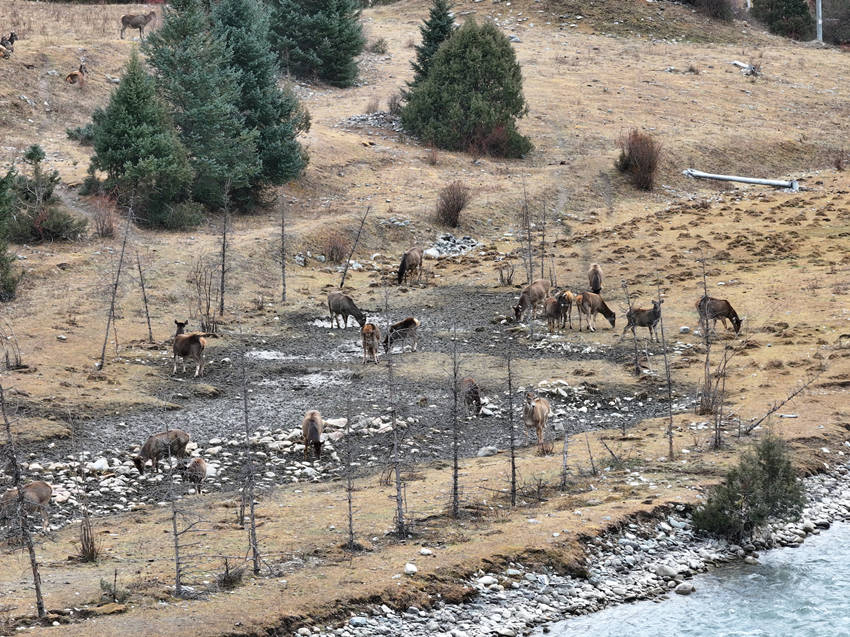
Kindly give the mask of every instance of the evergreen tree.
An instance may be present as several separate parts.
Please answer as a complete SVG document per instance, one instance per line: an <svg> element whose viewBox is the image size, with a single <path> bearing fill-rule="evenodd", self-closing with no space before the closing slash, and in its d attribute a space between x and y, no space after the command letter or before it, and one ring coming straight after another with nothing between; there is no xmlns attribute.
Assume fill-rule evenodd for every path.
<svg viewBox="0 0 850 637"><path fill-rule="evenodd" d="M15 255L8 252L8 245L6 240L5 225L6 220L15 213L16 203L16 196L14 187L16 179L16 171L12 167L0 181L0 302L6 302L14 299L16 290L22 274L15 272L13 265L16 261Z"/></svg>
<svg viewBox="0 0 850 637"><path fill-rule="evenodd" d="M772 33L800 40L811 38L814 26L814 22L808 4L806 0L753 0L751 12L755 18L765 23Z"/></svg>
<svg viewBox="0 0 850 637"><path fill-rule="evenodd" d="M93 115L93 141L94 153L89 171L102 170L108 175L104 186L108 192L114 192L123 203L129 204L131 197L137 219L152 226L172 226L173 203L185 201L190 193L193 176L185 148L180 141L163 105L157 97L154 80L145 70L134 49L118 87L112 94L106 108L96 110Z"/></svg>
<svg viewBox="0 0 850 637"><path fill-rule="evenodd" d="M162 27L148 37L144 45L151 66L157 70L156 81L159 92L169 106L172 119L187 150L195 175L192 198L212 208L222 207L228 187L233 191L248 187L260 168L256 146L257 132L246 128L244 116L239 111L239 72L230 66L231 52L223 40L212 35L207 15L199 0L174 0L164 12Z"/></svg>
<svg viewBox="0 0 850 637"><path fill-rule="evenodd" d="M433 0L433 4L430 10L429 17L419 28L422 38L422 44L415 46L416 60L410 62L415 74L413 79L408 86L412 88L421 82L427 75L433 58L441 44L451 36L455 29L454 16L451 10L452 6L449 0Z"/></svg>
<svg viewBox="0 0 850 637"><path fill-rule="evenodd" d="M360 20L360 6L358 0L275 0L275 8L272 20L272 43L278 54L283 68L299 77L318 78L336 86L345 87L352 85L358 74L357 64L355 58L362 53L365 43Z"/></svg>
<svg viewBox="0 0 850 637"><path fill-rule="evenodd" d="M229 63L238 73L239 92L237 105L245 120L245 127L258 131L257 148L261 164L260 170L253 178L251 183L253 196L266 184L279 185L299 176L307 163L307 154L296 139L297 135L309 129L309 115L302 107L291 89L281 89L277 86L278 64L269 42L270 29L269 10L257 0L222 0L213 10L214 36L224 40L230 54Z"/></svg>
<svg viewBox="0 0 850 637"><path fill-rule="evenodd" d="M521 71L511 44L503 33L490 21L479 26L471 18L443 44L432 59L427 77L410 91L407 105L403 108L401 118L405 129L425 142L449 150L473 151L500 156L518 157L527 153L532 146L530 141L518 133L515 120L527 114L527 106L523 96Z"/></svg>

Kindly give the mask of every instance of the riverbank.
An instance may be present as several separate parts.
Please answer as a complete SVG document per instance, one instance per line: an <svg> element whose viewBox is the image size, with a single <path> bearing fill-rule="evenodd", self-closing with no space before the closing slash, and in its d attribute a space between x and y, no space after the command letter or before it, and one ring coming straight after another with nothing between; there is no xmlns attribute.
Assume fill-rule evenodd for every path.
<svg viewBox="0 0 850 637"><path fill-rule="evenodd" d="M808 502L799 522L771 524L750 543L739 546L721 540L696 536L683 506L678 506L667 513L629 523L618 531L590 539L586 545L587 579L545 571L531 571L516 563L499 572L482 572L468 583L480 592L475 601L461 606L444 604L429 613L413 607L399 614L384 606L372 616L355 616L344 626L331 631L300 630L300 635L317 634L321 636L362 637L375 634L441 637L475 637L489 635L513 636L526 634L542 626L545 633L551 623L573 616L589 614L614 605L660 597L671 593L690 594L696 590L689 580L695 575L734 561L757 563L759 552L779 547L798 547L809 535L818 534L836 521L850 521L850 471L844 463L825 473L805 479Z"/></svg>

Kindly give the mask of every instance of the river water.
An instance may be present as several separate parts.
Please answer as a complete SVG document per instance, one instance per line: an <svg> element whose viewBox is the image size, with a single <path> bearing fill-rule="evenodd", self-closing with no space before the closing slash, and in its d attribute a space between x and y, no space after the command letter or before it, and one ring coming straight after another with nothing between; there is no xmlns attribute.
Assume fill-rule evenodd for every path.
<svg viewBox="0 0 850 637"><path fill-rule="evenodd" d="M662 635L705 637L752 636L786 636L825 637L850 636L850 524L837 523L829 530L809 538L798 548L779 549L762 554L759 565L741 564L722 568L693 578L696 592L689 596L671 595L658 601L646 601L612 607L596 613L561 622L551 627L550 635L557 637L592 635L596 637L655 637Z"/></svg>

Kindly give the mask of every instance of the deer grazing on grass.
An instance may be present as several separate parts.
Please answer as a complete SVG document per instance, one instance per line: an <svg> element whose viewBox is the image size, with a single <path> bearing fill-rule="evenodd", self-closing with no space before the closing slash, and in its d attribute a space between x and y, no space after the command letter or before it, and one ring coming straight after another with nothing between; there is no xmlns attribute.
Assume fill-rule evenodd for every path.
<svg viewBox="0 0 850 637"><path fill-rule="evenodd" d="M129 14L121 16L121 22L122 26L119 38L124 39L124 33L127 28L135 29L139 29L140 35L140 39L143 39L143 32L146 25L157 18L155 11L152 11L147 14Z"/></svg>
<svg viewBox="0 0 850 637"><path fill-rule="evenodd" d="M81 63L77 71L74 71L65 76L65 82L72 85L77 84L81 89L84 84L87 72L87 69L85 63Z"/></svg>
<svg viewBox="0 0 850 637"><path fill-rule="evenodd" d="M482 407L481 394L479 386L474 379L470 377L466 377L461 380L460 385L460 391L466 406L467 412L477 416L481 411Z"/></svg>
<svg viewBox="0 0 850 637"><path fill-rule="evenodd" d="M366 364L370 359L377 365L377 355L381 340L381 334L378 326L372 323L366 323L361 329L361 338L363 353L363 364Z"/></svg>
<svg viewBox="0 0 850 637"><path fill-rule="evenodd" d="M323 421L320 412L316 410L310 410L306 412L302 425L302 435L304 447L304 457L306 460L309 456L309 450L311 446L314 448L317 461L321 459Z"/></svg>
<svg viewBox="0 0 850 637"><path fill-rule="evenodd" d="M401 260L397 276L397 281L400 286L406 278L411 278L415 272L419 281L421 279L422 271L423 253L422 249L418 247L414 247L405 252Z"/></svg>
<svg viewBox="0 0 850 637"><path fill-rule="evenodd" d="M139 455L133 458L134 465L142 476L146 464L149 459L152 465L152 473L157 473L159 460L163 458L174 457L178 459L184 458L186 454L186 447L190 438L186 432L178 429L173 429L150 436L141 448Z"/></svg>
<svg viewBox="0 0 850 637"><path fill-rule="evenodd" d="M730 321L734 329L736 336L739 332L741 327L742 321L731 305L727 300L714 298L707 296L703 296L696 304L701 326L707 331L708 329L708 320L712 321L711 331L716 331L716 324L717 320L721 321L724 327L728 329L726 323L726 318Z"/></svg>
<svg viewBox="0 0 850 637"><path fill-rule="evenodd" d="M597 295L601 294L603 277L602 270L598 264L594 263L591 266L588 272L589 290Z"/></svg>
<svg viewBox="0 0 850 637"><path fill-rule="evenodd" d="M347 328L347 320L351 315L362 328L366 322L366 316L356 305L351 297L339 291L333 291L328 294L328 305L332 327L339 327L338 322L340 315L344 321L343 328Z"/></svg>
<svg viewBox="0 0 850 637"><path fill-rule="evenodd" d="M533 392L527 392L525 402L523 406L523 421L525 425L525 437L526 445L528 445L529 433L530 428L536 430L538 443L541 450L543 449L544 437L544 431L549 417L551 413L551 406L547 399L540 397L535 397Z"/></svg>
<svg viewBox="0 0 850 637"><path fill-rule="evenodd" d="M579 329L581 332L582 320L582 316L585 316L586 323L589 331L596 331L595 322L597 312L602 314L608 320L613 329L615 326L616 315L605 303L599 295L591 292L583 292L577 296L575 301L579 317Z"/></svg>
<svg viewBox="0 0 850 637"><path fill-rule="evenodd" d="M49 521L48 506L53 490L51 485L43 481L33 481L22 486L24 505L24 510L36 510L40 512L42 517L42 529L46 534L49 530ZM5 492L0 499L0 519L9 518L16 512L18 505L18 490L13 487Z"/></svg>
<svg viewBox="0 0 850 637"><path fill-rule="evenodd" d="M202 484L207 475L207 464L201 457L196 457L186 465L181 465L179 470L182 480L195 485L196 493L200 494L202 490Z"/></svg>
<svg viewBox="0 0 850 637"><path fill-rule="evenodd" d="M385 353L389 353L395 342L399 340L402 341L402 351L408 338L412 338L413 342L412 351L416 352L418 343L418 328L420 324L419 320L413 317L409 317L388 327L390 332L384 337L383 342Z"/></svg>
<svg viewBox="0 0 850 637"><path fill-rule="evenodd" d="M174 338L173 349L173 366L172 375L176 374L178 357L182 358L183 370L183 374L186 371L185 366L187 356L196 362L196 369L194 377L203 376L205 363L204 358L204 352L206 345L206 340L202 332L185 333L185 328L188 322L182 322L175 320L177 327Z"/></svg>
<svg viewBox="0 0 850 637"><path fill-rule="evenodd" d="M627 321L627 325L625 326L621 338L630 327L634 336L636 327L646 327L650 334L650 340L653 340L653 335L657 342L658 338L656 327L661 317L661 304L664 301L652 300L652 309L642 309L634 308L629 310L626 315Z"/></svg>
<svg viewBox="0 0 850 637"><path fill-rule="evenodd" d="M530 310L532 320L537 306L546 299L550 286L550 282L545 279L537 279L530 284L522 291L517 305L513 307L515 318L517 322L521 321L524 314Z"/></svg>

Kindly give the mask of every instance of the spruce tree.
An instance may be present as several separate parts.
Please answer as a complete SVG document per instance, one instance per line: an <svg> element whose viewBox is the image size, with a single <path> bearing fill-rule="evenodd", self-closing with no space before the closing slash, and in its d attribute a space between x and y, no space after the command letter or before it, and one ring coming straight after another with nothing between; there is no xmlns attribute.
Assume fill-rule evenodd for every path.
<svg viewBox="0 0 850 637"><path fill-rule="evenodd" d="M449 150L469 151L498 156L521 157L531 149L532 143L516 130L516 119L527 114L527 106L523 96L521 71L512 47L506 36L491 21L479 25L471 18L443 44L432 59L427 77L409 92L408 101L401 114L402 124L407 131L424 142Z"/></svg>
<svg viewBox="0 0 850 637"><path fill-rule="evenodd" d="M771 32L780 35L799 40L810 38L814 27L814 22L808 4L806 0L753 0L751 12L755 18L765 23Z"/></svg>
<svg viewBox="0 0 850 637"><path fill-rule="evenodd" d="M162 27L148 37L144 45L150 64L157 72L156 79L158 91L168 104L171 116L187 149L195 175L193 198L211 208L224 206L228 186L233 191L248 187L260 168L256 145L258 133L245 127L245 118L239 110L239 72L230 66L231 52L225 42L211 33L208 16L199 0L174 0L163 13Z"/></svg>
<svg viewBox="0 0 850 637"><path fill-rule="evenodd" d="M222 0L213 10L213 34L227 43L230 66L238 71L239 84L238 107L245 119L245 127L258 131L257 148L261 164L259 172L252 178L250 193L254 200L263 187L270 184L279 185L299 176L307 163L307 154L297 140L297 135L309 129L309 116L290 88L282 89L276 85L279 71L277 60L269 44L270 29L269 10L257 0Z"/></svg>
<svg viewBox="0 0 850 637"><path fill-rule="evenodd" d="M360 5L358 0L276 0L272 21L272 43L279 56L282 67L297 76L304 78L318 78L336 86L345 87L352 85L359 73L355 57L362 53L365 43L360 20Z"/></svg>
<svg viewBox="0 0 850 637"><path fill-rule="evenodd" d="M149 225L171 227L173 213L172 204L186 200L190 193L193 176L185 148L180 141L163 105L157 98L154 79L144 69L138 55L134 49L119 84L105 109L97 109L93 115L93 139L94 155L91 161L90 172L97 170L106 172L105 190L116 194L123 203L129 204L131 197L137 219Z"/></svg>
<svg viewBox="0 0 850 637"><path fill-rule="evenodd" d="M455 29L454 16L451 10L452 6L449 0L434 0L428 18L419 28L423 42L415 47L416 59L410 62L415 73L414 79L407 85L412 88L422 81L427 75L433 58L442 43L450 37Z"/></svg>
<svg viewBox="0 0 850 637"><path fill-rule="evenodd" d="M6 302L14 299L21 274L15 271L13 265L17 260L14 254L8 253L8 245L6 240L5 225L6 220L14 214L16 209L16 198L15 189L16 171L11 167L4 177L0 178L0 302Z"/></svg>

